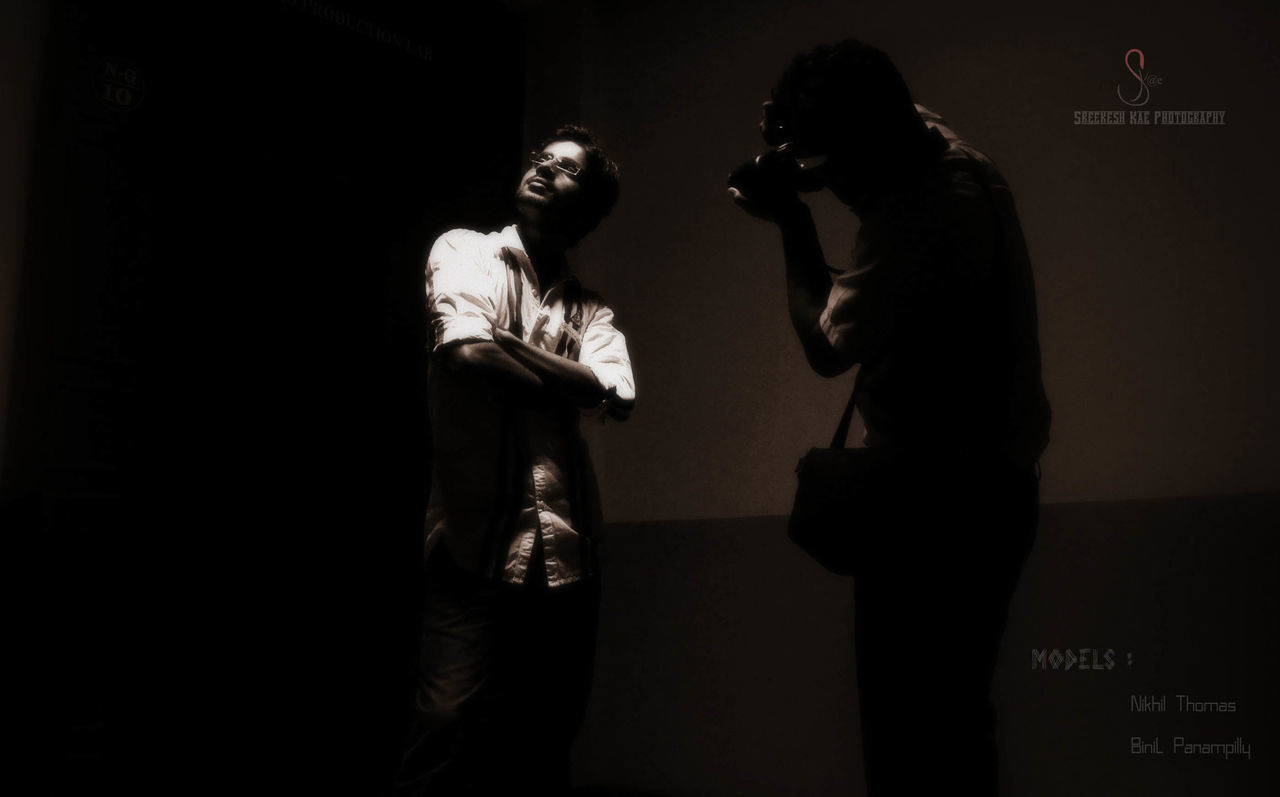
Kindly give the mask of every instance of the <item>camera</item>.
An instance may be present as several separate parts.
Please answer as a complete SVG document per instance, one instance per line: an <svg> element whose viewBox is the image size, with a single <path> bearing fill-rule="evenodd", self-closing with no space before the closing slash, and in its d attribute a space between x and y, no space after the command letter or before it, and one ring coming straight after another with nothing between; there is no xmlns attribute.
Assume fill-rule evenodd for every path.
<svg viewBox="0 0 1280 797"><path fill-rule="evenodd" d="M795 149L790 130L772 102L764 102L763 107L763 116L760 126L762 137L770 149L739 167L729 177L729 186L736 189L749 199L763 200L776 193L810 192L821 190L825 185L818 165L803 164L794 154Z"/></svg>

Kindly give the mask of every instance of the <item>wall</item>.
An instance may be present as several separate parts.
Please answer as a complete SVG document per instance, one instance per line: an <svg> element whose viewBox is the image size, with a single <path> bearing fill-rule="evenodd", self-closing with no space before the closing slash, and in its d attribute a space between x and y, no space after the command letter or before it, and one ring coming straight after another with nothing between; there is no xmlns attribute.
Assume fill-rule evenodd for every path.
<svg viewBox="0 0 1280 797"><path fill-rule="evenodd" d="M1279 286L1268 228L1278 209L1276 160L1263 157L1278 119L1274 57L1277 7L1251 2L1122 7L1094 0L1046 9L1008 1L985 6L825 2L587 3L583 9L579 116L602 133L624 169L623 197L613 216L579 249L580 269L613 301L632 344L640 406L628 425L596 431L592 442L610 519L619 521L773 515L787 511L795 458L828 439L852 379L825 381L807 371L785 314L777 232L732 208L724 192L725 175L758 149L759 104L792 54L813 44L854 34L883 48L896 60L916 95L997 160L1014 188L1036 268L1046 386L1055 411L1053 441L1043 461L1046 501L1074 501L1242 492L1280 487L1277 360L1280 332L1270 306ZM1144 49L1148 69L1165 80L1152 92L1151 109L1225 109L1224 127L1074 127L1072 111L1122 109L1116 86L1132 81L1121 60L1131 46ZM844 263L857 224L842 208L825 199L817 209L830 263ZM562 96L571 82L530 87L528 106Z"/></svg>
<svg viewBox="0 0 1280 797"><path fill-rule="evenodd" d="M1280 497L1269 496L1052 505L1044 508L1037 539L1014 596L994 686L1003 795L1263 795L1275 783L1277 732L1271 720L1280 706L1272 665L1280 651L1272 628L1279 605L1270 579L1277 551ZM575 749L575 782L620 795L864 795L852 642L852 582L826 573L786 541L784 518L748 519L619 524L609 530L596 674L588 715ZM1032 667L1032 650L1097 649L1100 669ZM1238 737L1251 746L1252 758L1174 755L1171 745L1178 734L1191 741L1229 744ZM1201 700L1234 701L1232 714L1190 714L1176 710L1179 692ZM1132 694L1166 694L1168 712L1141 714L1130 711ZM948 740L929 736L929 722L922 717L919 736L901 741L920 750L919 763L928 766L930 749ZM1130 737L1162 738L1163 757L1130 755ZM945 667L965 650L938 650L936 666ZM1109 648L1116 666L1104 665Z"/></svg>
<svg viewBox="0 0 1280 797"><path fill-rule="evenodd" d="M792 55L817 43L855 35L888 51L917 95L997 160L1014 189L1036 270L1045 381L1054 410L1053 440L1045 456L1041 532L1015 597L995 685L1005 794L1259 794L1274 777L1274 736L1264 723L1280 703L1270 673L1275 592L1268 584L1280 480L1277 362L1280 336L1270 305L1280 286L1267 229L1280 207L1273 189L1279 167L1265 154L1277 122L1276 6L1245 1L1124 7L1095 0L1044 7L1006 1L986 4L652 0L638 3L546 3L562 17L578 7L574 73L557 54L558 80L527 79L527 118L558 107L601 132L624 171L618 209L575 254L579 270L612 301L631 345L639 387L639 409L627 424L588 429L610 521L599 653L591 706L575 754L575 781L605 794L861 794L861 766L851 643L852 594L849 583L824 574L785 541L782 517L790 506L795 458L829 438L852 379L823 380L806 369L786 316L777 232L735 210L724 193L725 175L759 149L759 105ZM1073 110L1124 110L1115 92L1131 85L1122 57L1136 46L1164 82L1152 89L1151 110L1226 110L1223 127L1093 127L1073 125ZM1252 761L1141 759L1129 754L1129 737L1178 734L1225 742L1242 735L1255 745ZM1145 691L1221 695L1242 707L1231 721L1131 715L1128 695ZM1114 671L1036 672L1027 666L1031 648L1113 648L1136 659ZM845 263L858 223L837 202L813 200L829 263ZM530 35L529 75L546 67Z"/></svg>

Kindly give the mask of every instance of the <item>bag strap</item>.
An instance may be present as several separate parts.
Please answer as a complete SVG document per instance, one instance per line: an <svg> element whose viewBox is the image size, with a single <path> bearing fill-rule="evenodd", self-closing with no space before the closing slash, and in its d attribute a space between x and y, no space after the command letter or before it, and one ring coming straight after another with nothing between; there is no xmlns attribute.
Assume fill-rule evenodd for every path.
<svg viewBox="0 0 1280 797"><path fill-rule="evenodd" d="M842 449L846 447L847 439L858 394L862 373L862 367L859 367L852 392L846 407L842 415L830 447L834 449Z"/></svg>
<svg viewBox="0 0 1280 797"><path fill-rule="evenodd" d="M993 216L993 220L997 228L995 237L999 245L1008 246L1007 241L1002 240L1007 236L1005 221L995 201L991 188L986 178L982 163L979 158L966 148L960 148L973 167L974 174L982 188ZM830 447L834 449L846 448L848 435L861 381L863 367L860 367L848 402L841 417Z"/></svg>
<svg viewBox="0 0 1280 797"><path fill-rule="evenodd" d="M515 472L518 467L516 463L524 461L522 421L519 414L506 405L498 420L499 437L498 494L495 498L489 530L484 543L485 558L491 573L501 573L505 560L505 543L518 521L520 509L521 491L512 487L507 475ZM523 303L523 266L527 261L527 256L516 248L502 247L498 252L511 273L507 279L508 299L512 321L509 331L523 341L522 307Z"/></svg>
<svg viewBox="0 0 1280 797"><path fill-rule="evenodd" d="M527 261L527 256L521 251L508 247L503 247L500 253L514 276L514 295L509 298L512 316L512 334L523 339L522 307L523 303L523 268Z"/></svg>
<svg viewBox="0 0 1280 797"><path fill-rule="evenodd" d="M570 277L562 282L563 300L563 317L561 337L554 353L577 361L584 318L584 305L581 286L575 277ZM567 333L571 328L572 334Z"/></svg>

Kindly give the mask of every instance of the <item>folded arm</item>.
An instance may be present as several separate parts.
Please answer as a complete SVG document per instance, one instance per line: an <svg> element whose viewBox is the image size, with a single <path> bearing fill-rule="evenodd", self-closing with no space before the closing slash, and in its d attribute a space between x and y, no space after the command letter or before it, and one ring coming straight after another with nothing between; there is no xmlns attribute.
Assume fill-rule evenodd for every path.
<svg viewBox="0 0 1280 797"><path fill-rule="evenodd" d="M450 372L488 382L493 388L530 407L567 408L601 408L611 417L625 420L634 404L634 382L623 336L612 326L612 312L602 306L595 311L582 337L582 347L578 362L533 346L507 331L499 321L495 298L508 289L506 272L496 259L477 249L475 233L458 229L442 236L431 250L427 271L427 293L436 357Z"/></svg>
<svg viewBox="0 0 1280 797"><path fill-rule="evenodd" d="M438 350L437 356L447 369L454 373L487 381L496 389L532 399L541 397L547 388L541 377L504 351L495 341L464 341Z"/></svg>
<svg viewBox="0 0 1280 797"><path fill-rule="evenodd" d="M497 330L494 334L497 347L515 363L533 375L545 389L552 391L581 409L595 408L604 404L617 402L616 391L604 387L590 368L580 363L529 344L506 330Z"/></svg>
<svg viewBox="0 0 1280 797"><path fill-rule="evenodd" d="M506 272L497 268L497 261L476 244L482 237L467 230L454 230L440 237L430 253L426 272L428 305L434 340L433 351L436 361L451 373L485 382L494 389L529 406L542 405L554 397L542 376L513 357L496 342L495 330L499 328L495 298L507 289Z"/></svg>

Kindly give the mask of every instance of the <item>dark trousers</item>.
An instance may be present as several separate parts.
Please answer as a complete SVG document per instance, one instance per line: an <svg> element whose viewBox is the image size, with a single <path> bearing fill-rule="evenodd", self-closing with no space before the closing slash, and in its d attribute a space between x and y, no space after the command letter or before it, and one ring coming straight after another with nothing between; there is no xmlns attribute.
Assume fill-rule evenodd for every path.
<svg viewBox="0 0 1280 797"><path fill-rule="evenodd" d="M995 715L990 689L1010 600L1034 536L1038 513L1038 480L1034 470L975 470L938 485L934 477L913 481L893 501L899 509L894 536L903 543L878 566L855 578L855 641L867 786L870 797L956 793L997 795Z"/></svg>
<svg viewBox="0 0 1280 797"><path fill-rule="evenodd" d="M413 723L395 792L398 797L413 795L502 794L555 794L568 789L570 745L585 713L594 661L599 593L596 579L550 590L541 571L531 573L528 585L509 585L461 571L441 548L429 557L420 656L420 669Z"/></svg>

